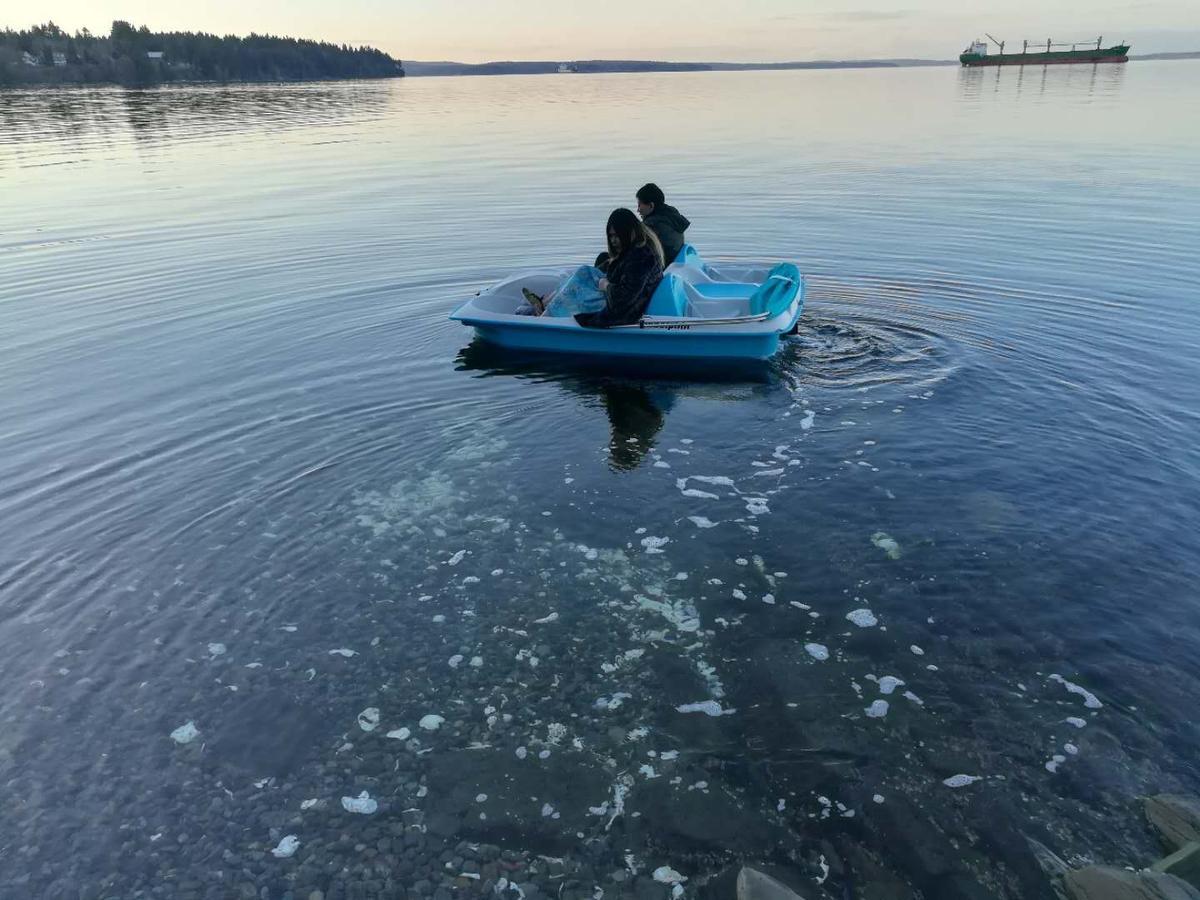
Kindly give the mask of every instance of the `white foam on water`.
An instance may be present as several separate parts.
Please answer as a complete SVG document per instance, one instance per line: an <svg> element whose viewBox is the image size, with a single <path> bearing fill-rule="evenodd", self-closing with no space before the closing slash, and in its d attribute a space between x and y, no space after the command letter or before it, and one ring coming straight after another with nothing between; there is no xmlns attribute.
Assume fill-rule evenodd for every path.
<svg viewBox="0 0 1200 900"><path fill-rule="evenodd" d="M768 501L764 498L746 498L746 512L752 516L769 514L770 510L768 505Z"/></svg>
<svg viewBox="0 0 1200 900"><path fill-rule="evenodd" d="M749 561L744 558L740 557L735 559L735 564L741 566L745 566L749 564Z"/></svg>
<svg viewBox="0 0 1200 900"><path fill-rule="evenodd" d="M799 423L802 430L806 431L811 429L815 420L815 412L810 410L802 417Z"/></svg>
<svg viewBox="0 0 1200 900"><path fill-rule="evenodd" d="M873 534L870 542L883 551L891 559L899 559L902 554L899 544L889 535L884 532L880 531Z"/></svg>
<svg viewBox="0 0 1200 900"><path fill-rule="evenodd" d="M346 796L341 797L341 803L343 807L347 812L366 815L374 814L378 809L378 802L370 797L368 793L364 789L357 798Z"/></svg>
<svg viewBox="0 0 1200 900"><path fill-rule="evenodd" d="M461 654L455 654L449 658L448 662L449 668L456 669L463 661L465 657Z"/></svg>
<svg viewBox="0 0 1200 900"><path fill-rule="evenodd" d="M1067 680L1058 674L1051 674L1048 678L1061 684L1070 692L1082 696L1084 700L1085 707L1093 709L1100 709L1103 705L1094 694L1082 687Z"/></svg>
<svg viewBox="0 0 1200 900"><path fill-rule="evenodd" d="M469 665L474 668L481 668L484 664L484 659L480 656L474 656L469 660Z"/></svg>
<svg viewBox="0 0 1200 900"><path fill-rule="evenodd" d="M195 726L194 721L190 721L170 732L170 738L178 744L184 745L192 742L199 736L200 732Z"/></svg>
<svg viewBox="0 0 1200 900"><path fill-rule="evenodd" d="M1069 724L1077 728L1081 729L1087 726L1087 721L1078 717L1067 717L1064 721Z"/></svg>
<svg viewBox="0 0 1200 900"><path fill-rule="evenodd" d="M804 648L810 656L819 661L826 661L829 657L829 651L825 645L817 643L805 643Z"/></svg>
<svg viewBox="0 0 1200 900"><path fill-rule="evenodd" d="M445 623L447 617L443 614L437 614L432 617L431 621L436 624L440 624Z"/></svg>
<svg viewBox="0 0 1200 900"><path fill-rule="evenodd" d="M410 729L406 727L401 727L401 728L390 731L386 733L386 738L401 740L407 740L411 735Z"/></svg>
<svg viewBox="0 0 1200 900"><path fill-rule="evenodd" d="M1066 753L1070 755L1077 755L1079 751L1078 747L1072 743L1068 742L1064 744L1063 748Z"/></svg>
<svg viewBox="0 0 1200 900"><path fill-rule="evenodd" d="M698 528L705 529L715 527L718 523L711 520L706 517L700 516L688 516L687 519L693 523Z"/></svg>
<svg viewBox="0 0 1200 900"><path fill-rule="evenodd" d="M311 799L307 799L301 802L300 807L302 811L315 807L320 801L317 797Z"/></svg>
<svg viewBox="0 0 1200 900"><path fill-rule="evenodd" d="M886 700L877 699L868 707L865 710L866 715L871 718L882 718L886 716L889 710L889 704Z"/></svg>
<svg viewBox="0 0 1200 900"><path fill-rule="evenodd" d="M558 621L560 615L556 612L551 612L551 613L541 618L533 620L533 624L549 624Z"/></svg>
<svg viewBox="0 0 1200 900"><path fill-rule="evenodd" d="M754 477L763 476L777 476L782 474L786 471L786 467L778 467L780 468L766 469L761 469L753 473Z"/></svg>
<svg viewBox="0 0 1200 900"><path fill-rule="evenodd" d="M467 551L464 549L456 552L445 562L449 566L457 566L465 556Z"/></svg>
<svg viewBox="0 0 1200 900"><path fill-rule="evenodd" d="M897 677L888 675L878 680L880 692L885 695L889 695L893 693L897 687L902 686L906 683Z"/></svg>
<svg viewBox="0 0 1200 900"><path fill-rule="evenodd" d="M227 651L227 646L223 643L212 642L207 645L207 649L210 659L214 659L219 656L224 655Z"/></svg>
<svg viewBox="0 0 1200 900"><path fill-rule="evenodd" d="M877 793L872 796L873 803L880 804L885 803L885 799L883 795Z"/></svg>
<svg viewBox="0 0 1200 900"><path fill-rule="evenodd" d="M670 542L670 538L664 537L646 536L640 542L648 554L659 554L663 552L661 548Z"/></svg>
<svg viewBox="0 0 1200 900"><path fill-rule="evenodd" d="M475 803L482 803L487 801L488 797L487 793L479 793L475 798Z"/></svg>
<svg viewBox="0 0 1200 900"><path fill-rule="evenodd" d="M845 618L860 628L872 627L878 624L878 620L870 609L866 608L860 608L852 611L846 614Z"/></svg>
<svg viewBox="0 0 1200 900"><path fill-rule="evenodd" d="M300 842L296 835L287 835L282 838L276 847L271 850L272 855L278 858L288 858L292 856L300 846Z"/></svg>
<svg viewBox="0 0 1200 900"><path fill-rule="evenodd" d="M713 717L717 717L725 715L731 715L737 711L734 709L723 709L719 703L714 700L706 700L698 702L680 705L676 707L677 711L681 713L701 713Z"/></svg>
<svg viewBox="0 0 1200 900"><path fill-rule="evenodd" d="M903 696L911 702L919 706L924 706L924 701L917 695L911 691L904 691Z"/></svg>
<svg viewBox="0 0 1200 900"><path fill-rule="evenodd" d="M639 767L639 774L643 775L648 780L660 777L659 775L651 765L647 764L644 764Z"/></svg>
<svg viewBox="0 0 1200 900"><path fill-rule="evenodd" d="M922 656L926 653L922 648L916 645L911 645L910 650L914 655L918 656Z"/></svg>
<svg viewBox="0 0 1200 900"><path fill-rule="evenodd" d="M329 655L340 656L346 658L350 658L358 655L356 651L346 648L339 648L328 651Z"/></svg>
<svg viewBox="0 0 1200 900"><path fill-rule="evenodd" d="M965 774L957 774L943 780L943 784L948 787L956 789L970 785L981 780L982 776L973 776Z"/></svg>
<svg viewBox="0 0 1200 900"><path fill-rule="evenodd" d="M1059 754L1054 754L1051 759L1045 763L1046 770L1052 773L1056 773L1059 765L1066 761L1066 756Z"/></svg>
<svg viewBox="0 0 1200 900"><path fill-rule="evenodd" d="M776 600L773 594L768 593L763 595L761 599L763 603L770 605L776 605Z"/></svg>
<svg viewBox="0 0 1200 900"><path fill-rule="evenodd" d="M360 728L365 732L370 732L375 730L378 726L380 722L380 709L373 707L368 707L361 711L357 716L357 722Z"/></svg>
<svg viewBox="0 0 1200 900"><path fill-rule="evenodd" d="M434 714L427 714L421 718L418 724L421 729L428 731L435 731L439 729L445 720L442 716Z"/></svg>
<svg viewBox="0 0 1200 900"><path fill-rule="evenodd" d="M670 464L663 460L658 460L653 463L654 467L667 469L671 468Z"/></svg>
<svg viewBox="0 0 1200 900"><path fill-rule="evenodd" d="M747 599L747 595L741 589L735 588L732 591L732 595L734 599L741 601L745 601Z"/></svg>

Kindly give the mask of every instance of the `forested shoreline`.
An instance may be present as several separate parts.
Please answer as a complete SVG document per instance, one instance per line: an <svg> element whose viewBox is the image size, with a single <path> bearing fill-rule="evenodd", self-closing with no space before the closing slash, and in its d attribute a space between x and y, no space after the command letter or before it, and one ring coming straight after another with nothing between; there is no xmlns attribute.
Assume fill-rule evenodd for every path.
<svg viewBox="0 0 1200 900"><path fill-rule="evenodd" d="M220 36L199 32L152 32L145 26L138 28L124 21L114 21L108 36L96 36L85 28L70 34L52 22L17 31L6 27L0 34L0 85L77 84L115 84L143 86L175 81L251 82L396 77L406 74L400 61L377 49L266 35Z"/></svg>

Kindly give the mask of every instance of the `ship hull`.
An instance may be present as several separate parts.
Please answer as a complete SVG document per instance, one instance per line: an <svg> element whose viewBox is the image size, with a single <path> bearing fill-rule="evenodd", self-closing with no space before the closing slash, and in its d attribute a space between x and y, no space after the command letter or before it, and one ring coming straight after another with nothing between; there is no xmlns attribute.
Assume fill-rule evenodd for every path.
<svg viewBox="0 0 1200 900"><path fill-rule="evenodd" d="M1072 51L984 55L965 53L960 55L960 62L965 67L1077 64L1108 62L1127 62L1129 46L1117 46L1108 48Z"/></svg>

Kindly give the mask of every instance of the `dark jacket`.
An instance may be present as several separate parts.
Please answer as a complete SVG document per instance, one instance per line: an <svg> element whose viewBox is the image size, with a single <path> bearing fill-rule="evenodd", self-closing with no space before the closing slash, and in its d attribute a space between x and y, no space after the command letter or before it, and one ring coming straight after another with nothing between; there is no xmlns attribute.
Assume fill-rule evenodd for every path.
<svg viewBox="0 0 1200 900"><path fill-rule="evenodd" d="M643 219L643 223L654 231L663 247L665 265L670 265L678 254L685 241L684 234L691 222L673 206L664 204L656 207L654 211Z"/></svg>
<svg viewBox="0 0 1200 900"><path fill-rule="evenodd" d="M634 246L611 262L606 275L609 283L606 294L606 305L603 310L593 313L580 313L575 316L578 323L586 327L609 327L636 323L641 319L655 290L663 279L663 268L655 252L648 246Z"/></svg>

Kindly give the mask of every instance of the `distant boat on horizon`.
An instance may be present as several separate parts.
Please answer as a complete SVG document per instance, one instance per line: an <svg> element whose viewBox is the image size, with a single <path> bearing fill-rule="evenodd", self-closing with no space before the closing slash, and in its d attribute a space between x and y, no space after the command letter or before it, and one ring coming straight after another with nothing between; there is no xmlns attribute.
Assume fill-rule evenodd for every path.
<svg viewBox="0 0 1200 900"><path fill-rule="evenodd" d="M989 55L987 42L976 39L958 58L963 67L1015 65L1037 65L1112 62L1127 62L1130 46L1124 43L1102 48L1103 37L1096 38L1094 48L1091 42L1054 42L1049 38L1043 43L1024 40L1021 53L1005 53L1005 42L996 39L988 33L987 37L998 47L999 52L994 55ZM1030 46L1037 48L1031 51Z"/></svg>

